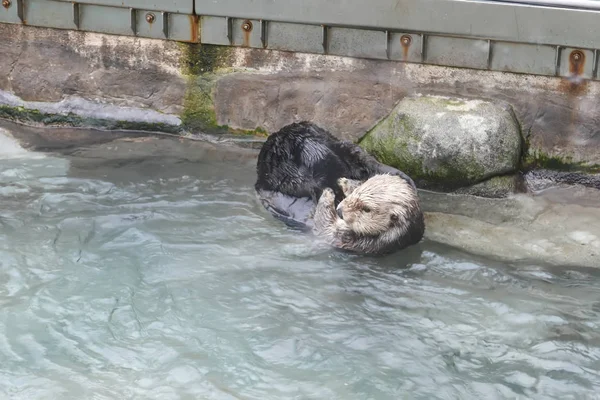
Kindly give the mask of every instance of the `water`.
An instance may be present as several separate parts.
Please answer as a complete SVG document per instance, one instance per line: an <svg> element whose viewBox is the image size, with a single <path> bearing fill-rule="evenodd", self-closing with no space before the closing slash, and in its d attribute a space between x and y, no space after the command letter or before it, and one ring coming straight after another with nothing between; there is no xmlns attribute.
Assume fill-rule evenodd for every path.
<svg viewBox="0 0 600 400"><path fill-rule="evenodd" d="M288 230L261 210L253 195L254 158L247 154L233 154L164 139L104 145L73 151L67 156L21 156L0 160L0 396L4 399L456 399L600 399L600 275L593 270L505 264L472 256L428 241L385 259L356 257L317 247L308 237Z"/></svg>

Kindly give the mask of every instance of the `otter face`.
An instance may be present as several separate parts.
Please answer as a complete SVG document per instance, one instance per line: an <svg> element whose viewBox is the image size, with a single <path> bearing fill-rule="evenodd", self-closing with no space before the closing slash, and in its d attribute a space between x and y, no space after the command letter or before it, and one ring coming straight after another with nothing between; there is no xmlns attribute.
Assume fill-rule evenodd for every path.
<svg viewBox="0 0 600 400"><path fill-rule="evenodd" d="M405 225L415 209L419 209L418 195L414 190L405 180L398 176L385 174L374 176L356 188L345 198L339 204L336 211L339 218L355 233L368 236L376 236L388 231L393 227Z"/></svg>

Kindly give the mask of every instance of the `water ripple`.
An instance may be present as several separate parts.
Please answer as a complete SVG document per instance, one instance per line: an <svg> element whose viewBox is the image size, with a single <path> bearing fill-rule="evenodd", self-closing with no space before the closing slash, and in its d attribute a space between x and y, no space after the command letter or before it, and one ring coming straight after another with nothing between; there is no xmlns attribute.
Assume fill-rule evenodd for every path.
<svg viewBox="0 0 600 400"><path fill-rule="evenodd" d="M255 171L229 164L164 163L148 172L148 163L119 164L103 163L101 168L65 170L66 159L47 158L0 161L0 353L0 397L15 399L199 399L401 399L596 398L600 385L600 278L592 272L532 265L516 267L471 256L425 242L399 255L374 259L337 253L321 247L309 237L286 229L262 210L251 189Z"/></svg>

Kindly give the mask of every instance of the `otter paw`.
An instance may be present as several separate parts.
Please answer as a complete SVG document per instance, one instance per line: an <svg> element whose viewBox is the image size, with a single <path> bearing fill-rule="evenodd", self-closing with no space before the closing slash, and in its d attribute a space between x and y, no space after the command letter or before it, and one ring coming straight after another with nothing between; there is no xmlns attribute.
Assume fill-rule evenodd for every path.
<svg viewBox="0 0 600 400"><path fill-rule="evenodd" d="M340 188L346 197L350 195L356 188L362 184L362 182L357 180L353 180L345 178L338 178L337 183Z"/></svg>
<svg viewBox="0 0 600 400"><path fill-rule="evenodd" d="M322 202L329 203L333 203L335 200L335 195L334 191L330 188L325 188L323 191L319 201Z"/></svg>

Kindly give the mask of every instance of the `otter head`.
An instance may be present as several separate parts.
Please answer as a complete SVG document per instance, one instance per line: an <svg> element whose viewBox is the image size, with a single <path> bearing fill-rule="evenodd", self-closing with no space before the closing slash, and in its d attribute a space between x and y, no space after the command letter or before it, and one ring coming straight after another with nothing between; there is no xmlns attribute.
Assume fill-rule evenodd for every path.
<svg viewBox="0 0 600 400"><path fill-rule="evenodd" d="M355 189L345 198L339 204L336 211L339 218L355 233L367 236L376 236L384 233L395 227L400 227L408 225L413 214L420 211L418 195L411 185L399 176L384 174L373 176Z"/></svg>

